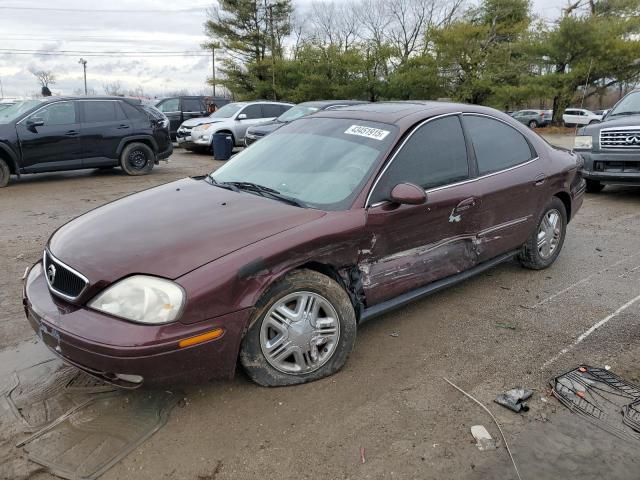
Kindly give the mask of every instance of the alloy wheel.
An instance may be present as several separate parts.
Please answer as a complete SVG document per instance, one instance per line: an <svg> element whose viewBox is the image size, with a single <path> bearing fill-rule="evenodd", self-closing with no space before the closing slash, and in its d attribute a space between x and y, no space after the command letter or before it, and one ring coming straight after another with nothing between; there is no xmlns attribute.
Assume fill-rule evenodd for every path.
<svg viewBox="0 0 640 480"><path fill-rule="evenodd" d="M272 367L281 372L289 374L305 374L317 370L327 363L335 352L340 336L340 323L337 312L328 300L319 294L304 291L290 294L277 301L269 310L263 319L260 334L260 346L265 358Z"/></svg>
<svg viewBox="0 0 640 480"><path fill-rule="evenodd" d="M545 260L551 258L557 249L561 238L561 227L562 222L560 212L554 208L545 213L538 230L537 239L538 251L541 257Z"/></svg>

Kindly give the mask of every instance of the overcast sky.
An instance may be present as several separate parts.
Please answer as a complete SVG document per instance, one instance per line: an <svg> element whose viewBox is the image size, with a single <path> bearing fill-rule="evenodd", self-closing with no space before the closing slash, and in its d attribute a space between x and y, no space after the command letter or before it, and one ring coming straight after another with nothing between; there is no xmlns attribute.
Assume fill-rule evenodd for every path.
<svg viewBox="0 0 640 480"><path fill-rule="evenodd" d="M87 59L88 87L103 95L103 85L118 80L124 88L131 89L141 85L146 93L159 96L171 91L186 89L193 92L210 91L205 83L211 72L211 58L202 54L199 46L205 39L202 26L211 2L204 0L161 2L157 0L113 0L95 3L82 0L0 0L0 80L5 97L27 96L39 91L39 86L29 69L53 71L58 81L52 90L67 95L83 87L82 67L78 62L80 57ZM548 19L556 18L566 0L533 0L535 13ZM33 50L44 51L67 52L65 56L33 54ZM294 6L305 8L312 0L294 0ZM178 52L174 55L153 56L153 52ZM22 51L19 55L9 54L7 50Z"/></svg>

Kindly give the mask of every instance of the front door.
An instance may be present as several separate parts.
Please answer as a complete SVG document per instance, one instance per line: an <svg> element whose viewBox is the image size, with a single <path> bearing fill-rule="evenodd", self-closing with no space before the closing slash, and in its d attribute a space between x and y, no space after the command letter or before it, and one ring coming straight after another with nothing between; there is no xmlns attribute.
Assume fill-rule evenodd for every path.
<svg viewBox="0 0 640 480"><path fill-rule="evenodd" d="M207 112L205 104L203 99L199 98L181 98L181 110L183 114L183 121L185 121L194 118L198 118L206 116Z"/></svg>
<svg viewBox="0 0 640 480"><path fill-rule="evenodd" d="M28 172L51 171L78 168L81 164L82 154L80 140L80 126L75 103L71 101L61 101L46 105L19 122L16 127L23 159L24 170Z"/></svg>
<svg viewBox="0 0 640 480"><path fill-rule="evenodd" d="M261 123L269 120L269 118L265 118L261 104L253 104L245 107L239 112L236 118L237 125L234 129L238 138L235 138L237 144L243 144L244 137L249 126Z"/></svg>
<svg viewBox="0 0 640 480"><path fill-rule="evenodd" d="M479 200L476 215L478 226L477 246L479 263L518 248L525 242L537 224L536 216L542 209L543 203L548 196L547 190L548 184L542 164L533 148L521 133L506 123L494 118L483 115L465 114L463 120L477 164L478 177L470 186L470 195Z"/></svg>
<svg viewBox="0 0 640 480"><path fill-rule="evenodd" d="M375 183L368 205L366 227L370 245L362 250L359 264L368 307L375 304L440 279L471 268L477 261L474 242L476 230L475 214L479 203L471 194L469 179L476 175L468 160L467 147L459 115L450 115L430 120L415 129ZM394 186L405 181L425 188L428 200L422 205L398 205L389 201L389 195Z"/></svg>
<svg viewBox="0 0 640 480"><path fill-rule="evenodd" d="M131 122L126 116L120 105L120 100L83 100L79 102L81 106L81 141L84 159L83 166L88 167L95 167L115 164L118 158L117 150L121 141L127 134L131 134L132 126Z"/></svg>

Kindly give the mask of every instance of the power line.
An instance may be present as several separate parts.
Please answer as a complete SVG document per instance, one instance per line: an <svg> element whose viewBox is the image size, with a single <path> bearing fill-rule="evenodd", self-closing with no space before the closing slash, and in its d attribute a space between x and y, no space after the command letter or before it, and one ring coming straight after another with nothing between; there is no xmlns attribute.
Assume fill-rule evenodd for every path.
<svg viewBox="0 0 640 480"><path fill-rule="evenodd" d="M202 50L183 50L179 51L153 50L142 51L138 50L134 51L101 51L97 52L92 50L50 50L28 49L0 48L0 52L8 51L13 52L20 52L37 54L38 53L53 53L88 54L92 53L99 54L169 54L180 54L197 53L202 54Z"/></svg>
<svg viewBox="0 0 640 480"><path fill-rule="evenodd" d="M121 58L140 58L144 57L151 58L184 57L209 57L209 53L203 54L163 54L159 55L141 54L132 54L128 55L118 54L94 54L88 53L82 55L89 57L98 57ZM35 55L50 56L71 57L75 57L79 54L56 53L52 52L10 52L0 51L0 56L5 55Z"/></svg>
<svg viewBox="0 0 640 480"><path fill-rule="evenodd" d="M0 6L1 11L2 10L40 11L84 13L153 13L181 13L201 11L204 8L209 8L210 5L203 5L194 7L175 9L148 9L144 10L128 9L99 9L101 10L91 9L63 8L41 7L4 6Z"/></svg>

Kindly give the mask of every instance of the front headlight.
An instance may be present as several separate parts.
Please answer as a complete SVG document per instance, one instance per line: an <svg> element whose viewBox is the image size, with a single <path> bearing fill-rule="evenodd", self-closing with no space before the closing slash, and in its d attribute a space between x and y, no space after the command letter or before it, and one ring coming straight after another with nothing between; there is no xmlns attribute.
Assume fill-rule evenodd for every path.
<svg viewBox="0 0 640 480"><path fill-rule="evenodd" d="M192 130L197 131L204 131L208 130L211 126L211 124L205 124L203 125L199 125L197 126Z"/></svg>
<svg viewBox="0 0 640 480"><path fill-rule="evenodd" d="M574 149L583 150L588 150L592 149L592 136L588 135L579 135L575 137L574 142Z"/></svg>
<svg viewBox="0 0 640 480"><path fill-rule="evenodd" d="M172 281L150 276L136 275L122 280L108 288L88 303L90 308L119 317L136 322L148 324L162 324L174 321L181 312L185 298L183 289Z"/></svg>

